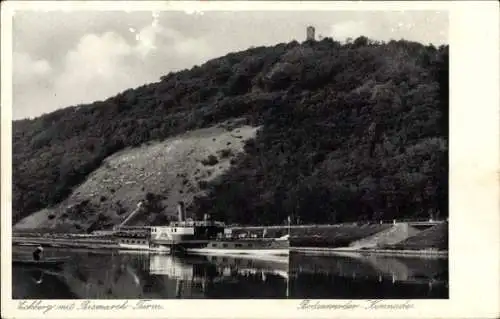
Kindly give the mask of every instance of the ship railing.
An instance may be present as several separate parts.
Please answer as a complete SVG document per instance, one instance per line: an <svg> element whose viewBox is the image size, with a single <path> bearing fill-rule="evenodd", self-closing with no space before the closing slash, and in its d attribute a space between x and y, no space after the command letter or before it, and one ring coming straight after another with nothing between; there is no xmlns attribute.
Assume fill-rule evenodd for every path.
<svg viewBox="0 0 500 319"><path fill-rule="evenodd" d="M214 226L225 227L225 225L223 222L213 221L182 221L178 222L173 222L172 221L171 226L176 227L183 227L206 226Z"/></svg>

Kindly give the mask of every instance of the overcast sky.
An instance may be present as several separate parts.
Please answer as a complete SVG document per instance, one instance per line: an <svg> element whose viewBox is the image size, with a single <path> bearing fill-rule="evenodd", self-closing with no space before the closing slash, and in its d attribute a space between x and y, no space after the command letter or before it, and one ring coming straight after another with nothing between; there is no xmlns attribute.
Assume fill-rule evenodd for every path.
<svg viewBox="0 0 500 319"><path fill-rule="evenodd" d="M17 11L13 21L13 119L33 117L64 107L106 99L129 88L158 81L160 77L171 71L188 68L229 52L246 49L251 46L270 45L295 40L304 41L306 25L315 25L317 35L332 37L337 40L364 35L374 40L405 39L438 45L448 43L448 15L444 12L418 11L394 12L339 12L269 12L206 12L202 14L187 14L183 12L164 11L159 13L147 12L113 12L107 11L53 12Z"/></svg>

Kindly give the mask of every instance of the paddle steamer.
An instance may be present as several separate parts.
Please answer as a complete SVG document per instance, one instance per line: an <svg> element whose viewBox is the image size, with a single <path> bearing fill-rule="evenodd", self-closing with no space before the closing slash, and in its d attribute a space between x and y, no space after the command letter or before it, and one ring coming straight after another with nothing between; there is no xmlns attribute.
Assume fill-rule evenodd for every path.
<svg viewBox="0 0 500 319"><path fill-rule="evenodd" d="M151 240L150 247L154 248L162 246L166 246L171 247L173 252L189 254L219 255L223 254L234 255L275 255L288 256L289 252L289 245L288 234L279 238L265 238L265 230L261 237L241 238L237 236L233 236L230 228L227 228L224 223L211 220L209 215L205 214L203 220L195 220L185 219L185 214L184 205L181 201L178 206L178 221L172 222L167 226L151 227Z"/></svg>

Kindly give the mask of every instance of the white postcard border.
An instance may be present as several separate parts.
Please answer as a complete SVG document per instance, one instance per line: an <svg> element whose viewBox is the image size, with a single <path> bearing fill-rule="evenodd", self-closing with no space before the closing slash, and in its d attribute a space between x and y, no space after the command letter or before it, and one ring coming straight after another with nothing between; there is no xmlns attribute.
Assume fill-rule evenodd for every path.
<svg viewBox="0 0 500 319"><path fill-rule="evenodd" d="M2 277L2 318L135 318L139 317L164 318L301 318L305 317L324 318L414 318L440 317L453 318L495 318L500 316L499 271L500 252L499 175L499 54L498 5L494 2L469 1L387 2L383 1L331 2L221 2L207 0L194 2L88 1L10 1L2 3L2 31L1 160L2 239L1 243ZM214 10L251 10L255 11L272 10L427 10L449 11L450 79L450 300L412 300L413 309L346 309L298 310L301 300L155 300L151 303L162 305L163 310L104 310L86 311L52 310L44 314L39 311L23 311L18 309L20 301L11 301L11 174L12 62L12 25L9 18L15 10L125 10L129 11L182 10L191 12ZM42 305L60 306L82 301L44 300ZM95 300L100 305L120 304L124 300ZM320 304L345 304L348 300L320 300ZM383 300L387 304L399 304L405 300ZM356 304L366 305L366 301L352 300ZM130 306L137 301L129 300Z"/></svg>

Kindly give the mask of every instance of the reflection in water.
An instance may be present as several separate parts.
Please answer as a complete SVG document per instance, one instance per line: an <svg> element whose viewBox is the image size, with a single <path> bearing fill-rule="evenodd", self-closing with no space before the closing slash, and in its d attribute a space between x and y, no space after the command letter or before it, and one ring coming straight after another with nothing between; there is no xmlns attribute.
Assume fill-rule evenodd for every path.
<svg viewBox="0 0 500 319"><path fill-rule="evenodd" d="M48 274L45 270L35 269L21 269L17 268L14 268L12 273L13 287L12 293L14 299L72 299L79 298L79 296L75 295L64 282L61 278L58 278L58 274Z"/></svg>
<svg viewBox="0 0 500 319"><path fill-rule="evenodd" d="M84 251L52 250L48 252L54 256L71 255L71 261L60 270L48 270L13 267L13 298L18 299L158 299L192 298L227 299L248 298L270 299L275 298L323 298L327 299L392 298L448 298L448 259L438 259L378 257L357 255L322 257L293 254L286 258L267 260L244 259L235 257L195 256L178 258L167 255L123 253L115 251Z"/></svg>
<svg viewBox="0 0 500 319"><path fill-rule="evenodd" d="M376 298L405 299L410 298L414 299L421 298L448 298L448 259L437 259L406 257L399 258L383 256L363 256L359 254L352 254L341 256L322 257L299 255L293 254L290 259L291 298L360 299Z"/></svg>

